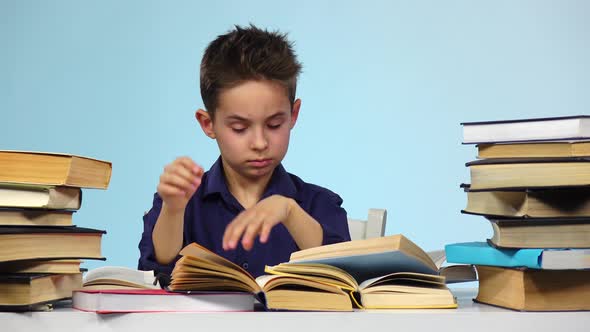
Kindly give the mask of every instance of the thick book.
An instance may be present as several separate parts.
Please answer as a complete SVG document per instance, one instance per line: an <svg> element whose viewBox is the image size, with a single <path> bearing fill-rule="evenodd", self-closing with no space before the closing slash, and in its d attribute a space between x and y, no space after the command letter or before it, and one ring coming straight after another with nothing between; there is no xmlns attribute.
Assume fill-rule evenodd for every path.
<svg viewBox="0 0 590 332"><path fill-rule="evenodd" d="M484 159L470 162L465 165L470 168L471 178L471 191L482 190L521 189L563 187L571 187L590 186L590 158L576 157L568 158L510 158Z"/></svg>
<svg viewBox="0 0 590 332"><path fill-rule="evenodd" d="M284 273L286 268L292 275L299 275L313 279L320 276L325 280L339 280L336 284L347 290L358 293L359 307L368 308L453 308L457 307L455 299L450 291L445 285L445 278L440 276L438 267L431 257L418 246L401 234L390 236L338 243L299 251L292 253L289 263L272 268L274 271ZM343 271L351 277L346 279L333 272L339 270Z"/></svg>
<svg viewBox="0 0 590 332"><path fill-rule="evenodd" d="M75 259L71 259L47 260L42 259L38 260L15 261L9 262L0 262L0 271L11 273L36 273L49 274L47 273L56 274L75 274L80 273L81 269L80 266L82 261Z"/></svg>
<svg viewBox="0 0 590 332"><path fill-rule="evenodd" d="M22 306L28 306L72 297L72 291L81 287L82 283L82 273L75 274L0 274L0 310L13 310L17 307Z"/></svg>
<svg viewBox="0 0 590 332"><path fill-rule="evenodd" d="M573 269L590 269L590 249L539 249L535 248L527 249L509 249L497 248L486 242L468 242L451 244L445 246L447 261L453 263L481 265L505 267L524 267L534 269L546 269L550 270Z"/></svg>
<svg viewBox="0 0 590 332"><path fill-rule="evenodd" d="M522 311L571 311L590 310L590 270L550 270L516 269L478 265L479 287L478 294L474 301L481 303Z"/></svg>
<svg viewBox="0 0 590 332"><path fill-rule="evenodd" d="M56 209L57 210L79 210L82 196L80 188L57 186L31 185L0 183L0 207L19 208Z"/></svg>
<svg viewBox="0 0 590 332"><path fill-rule="evenodd" d="M160 285L154 274L154 271L144 271L118 266L103 266L89 271L84 275L83 284L85 289L160 289Z"/></svg>
<svg viewBox="0 0 590 332"><path fill-rule="evenodd" d="M75 227L61 227L57 226L51 227L29 226L0 226L0 262L42 259L80 259L84 258L93 259L105 259L101 254L101 238L105 231L87 228Z"/></svg>
<svg viewBox="0 0 590 332"><path fill-rule="evenodd" d="M74 211L62 210L54 210L20 209L0 208L0 226L73 226L73 215Z"/></svg>
<svg viewBox="0 0 590 332"><path fill-rule="evenodd" d="M590 139L590 116L582 115L575 116L521 119L496 121L474 122L465 122L460 124L463 126L463 144L489 143L534 141L563 140L579 140Z"/></svg>
<svg viewBox="0 0 590 332"><path fill-rule="evenodd" d="M177 312L244 311L253 311L255 302L252 294L240 292L200 293L181 293L171 292L161 289L108 289L98 290L80 289L73 292L72 307L78 310L103 314L110 313L135 313L158 312Z"/></svg>
<svg viewBox="0 0 590 332"><path fill-rule="evenodd" d="M516 191L471 191L468 185L462 185L467 193L467 207L461 212L472 214L487 216L495 216L520 218L551 218L568 217L585 218L590 217L590 187L572 188L538 189L532 189Z"/></svg>
<svg viewBox="0 0 590 332"><path fill-rule="evenodd" d="M176 263L171 275L169 290L179 292L242 292L254 295L269 310L303 310L326 311L352 311L352 304L348 294L338 287L304 278L272 275L264 275L255 279L246 271L239 266L228 260L195 243L193 243L183 248L180 253L181 257Z"/></svg>
<svg viewBox="0 0 590 332"><path fill-rule="evenodd" d="M565 218L553 219L494 219L488 218L493 229L493 236L488 240L490 244L502 248L590 248L590 220L570 219Z"/></svg>
<svg viewBox="0 0 590 332"><path fill-rule="evenodd" d="M583 157L590 156L590 141L566 141L564 142L542 142L499 144L478 144L478 159L501 158L537 158L542 157L546 158L557 157Z"/></svg>
<svg viewBox="0 0 590 332"><path fill-rule="evenodd" d="M79 156L68 154L40 152L18 151L14 151L0 150L0 182L43 185L64 186L104 189L108 187L111 178L112 166L110 162Z"/></svg>

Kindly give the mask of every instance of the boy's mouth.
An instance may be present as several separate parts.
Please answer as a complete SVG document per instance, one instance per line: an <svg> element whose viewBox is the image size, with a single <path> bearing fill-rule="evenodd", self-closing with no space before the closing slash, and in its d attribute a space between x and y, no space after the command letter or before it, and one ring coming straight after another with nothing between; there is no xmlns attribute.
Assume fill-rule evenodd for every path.
<svg viewBox="0 0 590 332"><path fill-rule="evenodd" d="M272 162L272 159L268 158L270 159L261 159L249 160L247 161L248 165L249 165L256 168L261 168L269 166Z"/></svg>

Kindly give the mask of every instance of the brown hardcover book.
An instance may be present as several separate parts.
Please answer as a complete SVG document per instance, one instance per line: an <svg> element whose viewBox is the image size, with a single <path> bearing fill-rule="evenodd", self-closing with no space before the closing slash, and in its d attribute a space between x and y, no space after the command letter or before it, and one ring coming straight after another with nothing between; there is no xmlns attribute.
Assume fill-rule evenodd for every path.
<svg viewBox="0 0 590 332"><path fill-rule="evenodd" d="M63 260L42 260L24 261L0 262L0 273L19 273L64 274L79 273L80 269L81 261L76 259L72 260L65 259Z"/></svg>
<svg viewBox="0 0 590 332"><path fill-rule="evenodd" d="M72 219L73 211L53 210L43 210L21 209L0 209L0 226L72 226Z"/></svg>
<svg viewBox="0 0 590 332"><path fill-rule="evenodd" d="M577 142L557 142L535 143L492 144L481 144L477 145L478 151L478 158L486 159L491 158L507 158L556 157L579 157L590 156L590 141L579 141Z"/></svg>
<svg viewBox="0 0 590 332"><path fill-rule="evenodd" d="M475 301L506 308L524 311L567 311L590 310L590 270L550 270L516 269L477 265L479 280L479 290Z"/></svg>
<svg viewBox="0 0 590 332"><path fill-rule="evenodd" d="M270 275L264 275L255 279L246 271L239 266L228 260L193 242L181 250L182 257L178 260L171 275L172 279L169 289L174 291L242 292L250 293L258 297L263 304L269 309L286 310L343 311L352 311L352 304L348 294L339 288L334 286L297 277Z"/></svg>
<svg viewBox="0 0 590 332"><path fill-rule="evenodd" d="M545 189L513 191L470 191L465 184L467 195L467 206L463 212L468 213L489 216L547 218L570 217L590 217L590 187L576 188L567 188Z"/></svg>
<svg viewBox="0 0 590 332"><path fill-rule="evenodd" d="M484 190L521 189L566 187L583 186L590 186L590 158L573 157L571 158L506 158L477 160L466 164L470 169L471 177L471 191Z"/></svg>
<svg viewBox="0 0 590 332"><path fill-rule="evenodd" d="M494 234L490 240L491 244L501 248L590 248L590 220L570 219L562 218L564 219L545 219L541 220L521 219L490 219Z"/></svg>
<svg viewBox="0 0 590 332"><path fill-rule="evenodd" d="M0 183L0 207L17 208L57 209L64 210L79 210L81 203L82 193L80 188L59 186L31 185Z"/></svg>
<svg viewBox="0 0 590 332"><path fill-rule="evenodd" d="M52 227L26 226L17 227L7 226L2 226L0 229L0 262L43 259L72 259L77 258L104 259L101 254L101 238L105 231L76 227L62 227L56 226Z"/></svg>
<svg viewBox="0 0 590 332"><path fill-rule="evenodd" d="M105 189L108 187L111 176L112 166L110 162L73 155L54 153L19 151L5 151L0 151L0 182L11 183L36 184L47 185Z"/></svg>
<svg viewBox="0 0 590 332"><path fill-rule="evenodd" d="M4 274L0 275L0 310L14 310L21 306L26 306L63 299L71 298L73 290L80 288L82 284L82 273L75 274Z"/></svg>

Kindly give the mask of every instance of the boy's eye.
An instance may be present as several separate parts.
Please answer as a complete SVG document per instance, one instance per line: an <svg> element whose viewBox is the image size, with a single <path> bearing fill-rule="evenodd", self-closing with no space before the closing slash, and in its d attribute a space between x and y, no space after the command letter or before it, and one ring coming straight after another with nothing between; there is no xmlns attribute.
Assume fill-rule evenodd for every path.
<svg viewBox="0 0 590 332"><path fill-rule="evenodd" d="M246 128L241 127L239 128L233 127L231 128L233 132L238 133L242 133L244 132Z"/></svg>
<svg viewBox="0 0 590 332"><path fill-rule="evenodd" d="M268 124L267 126L271 129L279 129L277 128L281 127L282 123L278 123L280 124Z"/></svg>

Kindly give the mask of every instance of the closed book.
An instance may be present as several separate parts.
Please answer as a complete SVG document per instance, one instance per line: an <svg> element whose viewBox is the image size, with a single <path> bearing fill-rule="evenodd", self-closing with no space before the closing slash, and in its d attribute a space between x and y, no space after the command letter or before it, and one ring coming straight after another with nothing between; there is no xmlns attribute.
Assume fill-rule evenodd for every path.
<svg viewBox="0 0 590 332"><path fill-rule="evenodd" d="M445 246L446 255L448 263L453 263L508 267L524 267L534 269L590 269L590 249L563 249L559 250L549 249L508 249L495 247L486 242L470 242L450 244Z"/></svg>
<svg viewBox="0 0 590 332"><path fill-rule="evenodd" d="M40 259L38 260L12 261L10 262L0 262L0 273L36 273L49 274L47 273L56 274L69 274L73 273L76 274L80 272L81 261L76 259L68 259L48 260Z"/></svg>
<svg viewBox="0 0 590 332"><path fill-rule="evenodd" d="M489 243L500 248L590 248L590 221L586 220L561 218L559 219L489 219L494 232L493 237L489 239Z"/></svg>
<svg viewBox="0 0 590 332"><path fill-rule="evenodd" d="M72 226L73 222L72 219L74 211L62 210L48 210L26 209L20 209L0 208L0 226Z"/></svg>
<svg viewBox="0 0 590 332"><path fill-rule="evenodd" d="M79 210L82 196L80 188L56 186L44 186L40 185L36 186L30 185L0 183L0 207L21 208L53 209L70 210Z"/></svg>
<svg viewBox="0 0 590 332"><path fill-rule="evenodd" d="M106 189L109 184L111 176L112 166L110 162L70 154L39 152L0 150L0 182L60 186L67 186L89 188Z"/></svg>
<svg viewBox="0 0 590 332"><path fill-rule="evenodd" d="M68 259L77 258L104 259L101 253L101 238L105 231L93 229L77 227L61 227L57 226L51 227L29 226L0 226L0 262L25 260L46 259Z"/></svg>
<svg viewBox="0 0 590 332"><path fill-rule="evenodd" d="M590 156L590 141L570 141L558 142L555 141L551 142L536 142L522 143L500 144L478 144L478 159L499 158L522 158L541 157L545 158L558 157L579 157Z"/></svg>
<svg viewBox="0 0 590 332"><path fill-rule="evenodd" d="M590 270L551 270L517 269L477 265L479 284L478 294L475 301L496 306L522 311L571 311L590 310Z"/></svg>
<svg viewBox="0 0 590 332"><path fill-rule="evenodd" d="M463 185L467 194L467 207L461 212L465 213L490 216L533 218L553 218L568 217L585 218L590 217L590 187L572 188L536 189L505 191L471 191L468 185Z"/></svg>
<svg viewBox="0 0 590 332"><path fill-rule="evenodd" d="M569 158L509 158L487 159L473 161L466 164L469 167L471 175L471 185L470 190L474 191L481 190L519 189L590 186L590 158L574 157Z"/></svg>
<svg viewBox="0 0 590 332"><path fill-rule="evenodd" d="M590 139L590 116L582 115L575 116L538 118L493 121L465 122L461 124L463 127L463 144L489 143L510 142L537 141L560 140L577 140Z"/></svg>
<svg viewBox="0 0 590 332"><path fill-rule="evenodd" d="M23 306L28 306L72 297L72 291L81 287L82 283L82 273L74 274L0 274L0 310L15 310L14 307Z"/></svg>
<svg viewBox="0 0 590 332"><path fill-rule="evenodd" d="M139 289L131 290L111 289L95 290L81 289L73 292L72 308L79 310L100 313L167 312L199 312L222 311L253 311L255 302L252 294L240 292L221 292L181 293L171 292L160 289Z"/></svg>

